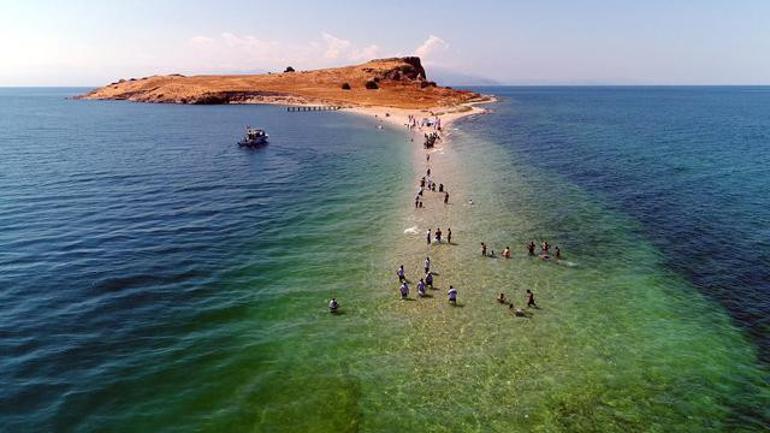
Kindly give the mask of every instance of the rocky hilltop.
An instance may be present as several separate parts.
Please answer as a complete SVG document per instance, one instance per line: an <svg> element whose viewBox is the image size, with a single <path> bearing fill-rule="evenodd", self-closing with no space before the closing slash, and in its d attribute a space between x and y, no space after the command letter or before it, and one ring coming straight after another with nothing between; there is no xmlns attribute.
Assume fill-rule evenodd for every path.
<svg viewBox="0 0 770 433"><path fill-rule="evenodd" d="M295 71L289 67L285 73L250 75L213 75L185 76L177 74L139 78L123 79L82 95L81 99L126 100L144 102L193 104L264 103L309 104L328 104L348 106L378 106L402 108L418 108L449 107L464 103L484 100L482 96L473 92L441 87L427 79L427 75L418 56L372 60L361 65L306 71Z"/></svg>

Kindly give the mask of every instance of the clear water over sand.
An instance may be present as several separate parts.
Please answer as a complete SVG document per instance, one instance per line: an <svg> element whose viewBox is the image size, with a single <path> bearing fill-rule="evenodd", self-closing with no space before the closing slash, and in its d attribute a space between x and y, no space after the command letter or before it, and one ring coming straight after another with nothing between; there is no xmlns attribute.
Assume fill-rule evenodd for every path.
<svg viewBox="0 0 770 433"><path fill-rule="evenodd" d="M522 124L497 123L495 114L460 122L449 143L432 153L430 167L451 192L450 206L444 206L438 194L426 196L426 209L411 208L416 181L425 168L424 153L402 130L376 130L374 121L338 113L289 114L276 107L180 107L62 100L67 91L4 91L0 160L1 414L9 431L763 431L767 404L766 372L757 359L762 350L715 299L670 265L666 255L646 231L645 219L621 210L611 198L522 153ZM403 262L412 281L427 253L439 275L431 298L400 301L395 268ZM264 125L274 138L264 151L244 152L232 146L245 123ZM522 244L530 239L549 239L565 251L561 264L528 258ZM532 288L541 307L518 319L493 299L501 290L523 305L525 288ZM426 227L452 227L454 245L427 246L423 240ZM514 250L513 259L480 257L478 243L484 241L499 253L506 245ZM496 107L498 119L516 112L517 95L507 95ZM342 301L344 315L329 316L324 305L332 295ZM449 306L445 295L450 283L458 287L460 306Z"/></svg>

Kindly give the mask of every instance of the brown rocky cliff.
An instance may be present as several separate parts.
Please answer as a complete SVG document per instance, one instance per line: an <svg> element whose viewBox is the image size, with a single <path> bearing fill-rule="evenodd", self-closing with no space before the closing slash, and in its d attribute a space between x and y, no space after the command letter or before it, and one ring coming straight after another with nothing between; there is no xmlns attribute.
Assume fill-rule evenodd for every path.
<svg viewBox="0 0 770 433"><path fill-rule="evenodd" d="M253 103L310 103L348 105L373 105L406 108L429 108L450 106L481 99L480 95L472 92L441 87L427 80L427 75L418 56L374 60L360 65L309 71L301 71L276 74L183 76L178 74L147 77L139 79L120 80L83 95L82 99L107 99L143 102L200 104ZM343 83L349 83L350 90L343 89Z"/></svg>

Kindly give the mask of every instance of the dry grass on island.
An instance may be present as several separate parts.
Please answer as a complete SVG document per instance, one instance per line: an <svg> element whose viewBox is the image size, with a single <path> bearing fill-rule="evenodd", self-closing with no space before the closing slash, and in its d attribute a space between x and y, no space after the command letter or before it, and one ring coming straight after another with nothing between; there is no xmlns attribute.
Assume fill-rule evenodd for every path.
<svg viewBox="0 0 770 433"><path fill-rule="evenodd" d="M426 73L418 56L373 60L360 65L307 71L291 71L273 74L245 75L213 75L187 76L177 74L116 81L80 97L83 99L124 100L142 102L192 104L205 104L252 103L336 105L350 107L388 107L404 109L428 109L451 107L488 100L483 95L473 92L442 87L427 79Z"/></svg>

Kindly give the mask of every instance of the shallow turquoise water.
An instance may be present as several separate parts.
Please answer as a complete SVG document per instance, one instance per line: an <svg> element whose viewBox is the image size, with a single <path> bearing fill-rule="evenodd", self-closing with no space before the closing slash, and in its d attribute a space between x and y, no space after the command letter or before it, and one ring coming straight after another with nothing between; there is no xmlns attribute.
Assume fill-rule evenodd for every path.
<svg viewBox="0 0 770 433"><path fill-rule="evenodd" d="M403 131L375 129L375 121L338 113L288 113L276 107L193 107L74 101L62 99L73 90L3 90L0 159L0 279L0 372L0 428L15 431L763 431L768 417L767 373L758 358L763 349L739 321L688 274L673 266L653 233L665 237L666 224L651 228L647 217L633 209L633 199L618 207L614 196L585 183L566 166L549 166L530 145L536 134L560 136L539 121L573 109L544 93L521 97L498 88L505 97L491 115L460 123L446 148L431 155L433 173L452 190L452 205L444 207L437 195L427 196L425 210L410 208L415 180L425 167L423 156ZM394 271L403 262L411 278L427 253L433 258L438 288L430 299L399 301ZM252 153L232 146L245 123L265 126L274 138L268 148ZM519 320L493 300L503 290L521 304L524 288L533 288L542 308ZM549 238L564 249L562 264L540 262L522 254L524 241ZM425 246L424 228L452 225L455 245ZM481 258L477 248L482 240L498 251L509 244L516 252L511 260ZM578 147L548 161L591 160L589 151ZM449 307L443 296L449 283L460 288L460 308ZM345 313L333 318L324 309L330 296L340 297ZM613 129L596 120L587 143L606 143L600 132ZM591 114L601 120L631 103L614 108L599 106ZM768 301L759 285L753 296ZM416 225L416 236L403 232Z"/></svg>

